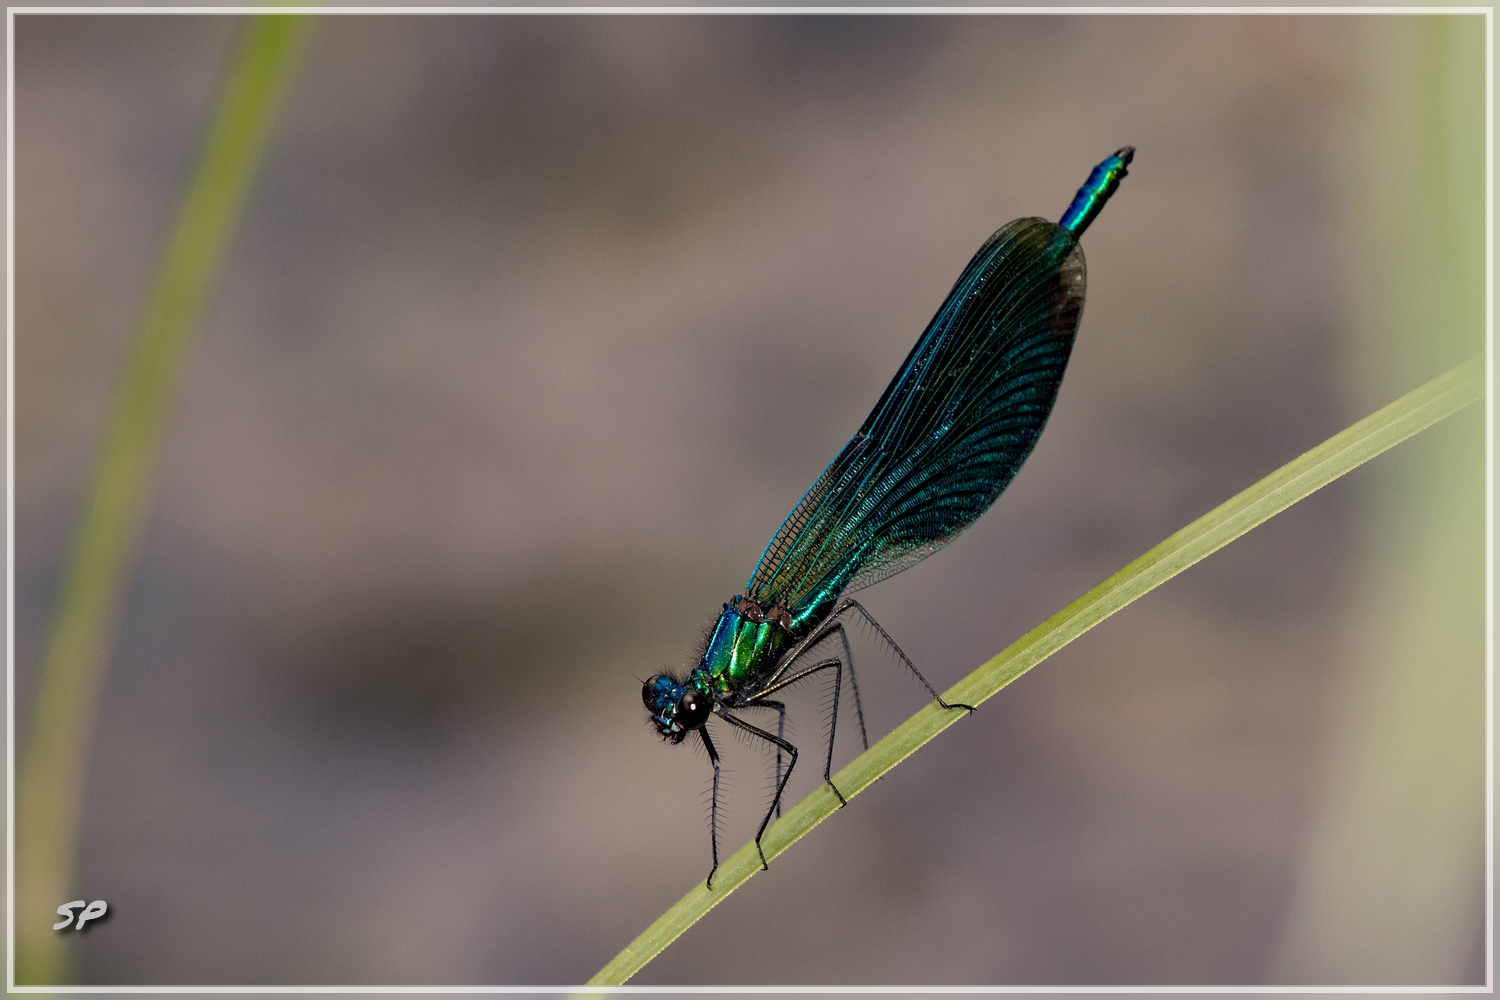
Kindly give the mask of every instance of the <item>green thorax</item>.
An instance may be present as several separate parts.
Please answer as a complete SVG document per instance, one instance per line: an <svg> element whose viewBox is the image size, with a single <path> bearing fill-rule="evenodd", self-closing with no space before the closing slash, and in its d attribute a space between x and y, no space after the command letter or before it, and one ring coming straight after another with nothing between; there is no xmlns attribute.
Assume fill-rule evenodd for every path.
<svg viewBox="0 0 1500 1000"><path fill-rule="evenodd" d="M701 662L692 672L687 684L722 695L770 675L783 654L795 641L789 617L784 610L776 608L765 611L746 599L736 597L722 612L714 628Z"/></svg>

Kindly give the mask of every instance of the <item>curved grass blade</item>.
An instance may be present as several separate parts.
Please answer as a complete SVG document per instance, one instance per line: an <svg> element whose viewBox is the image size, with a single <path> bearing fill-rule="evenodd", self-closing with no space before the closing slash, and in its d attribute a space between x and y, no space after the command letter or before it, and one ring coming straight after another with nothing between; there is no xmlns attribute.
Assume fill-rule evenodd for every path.
<svg viewBox="0 0 1500 1000"><path fill-rule="evenodd" d="M20 878L16 883L14 981L52 984L67 974L64 938L51 929L54 907L74 896L71 884L92 732L109 649L146 503L150 477L175 382L197 323L216 281L269 136L270 127L311 18L279 15L250 18L246 23L153 288L146 304L105 432L84 513L67 565L38 677L28 744L21 768L14 832Z"/></svg>
<svg viewBox="0 0 1500 1000"><path fill-rule="evenodd" d="M1483 397L1485 380L1484 357L1473 358L1392 403L1307 452L1166 539L1053 616L943 693L944 700L977 705L995 694L1026 671L1109 616L1279 512L1393 446ZM700 883L594 976L587 985L621 985L761 867L753 842L719 866L712 892ZM833 780L849 800L965 714L945 711L931 702L839 772ZM766 831L762 843L767 859L773 859L836 810L839 804L825 782Z"/></svg>

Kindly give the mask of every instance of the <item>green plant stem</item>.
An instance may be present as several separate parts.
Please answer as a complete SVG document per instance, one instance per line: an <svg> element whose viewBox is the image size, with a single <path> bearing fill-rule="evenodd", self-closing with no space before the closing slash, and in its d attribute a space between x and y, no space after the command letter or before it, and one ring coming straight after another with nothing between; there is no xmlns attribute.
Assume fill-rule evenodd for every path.
<svg viewBox="0 0 1500 1000"><path fill-rule="evenodd" d="M38 676L28 742L19 779L16 815L15 982L55 983L68 971L63 936L51 930L57 906L88 892L73 883L77 836L93 730L110 646L136 546L164 421L192 334L215 285L265 146L281 95L310 21L304 17L280 15L247 19L152 290L144 308L104 436L82 521L74 540Z"/></svg>
<svg viewBox="0 0 1500 1000"><path fill-rule="evenodd" d="M1041 624L942 694L946 701L979 705L1044 659L1109 616L1274 515L1398 443L1484 396L1484 359L1477 356L1387 406L1312 449L1166 539ZM713 891L699 883L590 980L588 985L621 985L723 899L761 869L754 843L743 846L717 870ZM945 729L967 715L928 704L834 776L834 782L849 800ZM779 855L837 809L839 804L825 783L792 808L765 832L762 845L768 860Z"/></svg>

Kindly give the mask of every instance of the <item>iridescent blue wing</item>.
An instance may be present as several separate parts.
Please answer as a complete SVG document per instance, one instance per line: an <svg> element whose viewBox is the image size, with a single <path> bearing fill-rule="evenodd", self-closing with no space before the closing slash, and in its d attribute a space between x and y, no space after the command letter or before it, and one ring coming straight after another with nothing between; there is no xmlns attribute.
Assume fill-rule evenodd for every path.
<svg viewBox="0 0 1500 1000"><path fill-rule="evenodd" d="M1083 252L1070 231L1037 217L1007 223L980 248L860 429L790 513L766 549L747 587L747 596L765 608L776 604L791 610L795 627L822 619L841 593L867 586L911 566L949 542L982 515L1010 482L1038 439L1054 403L1082 313L1086 279Z"/></svg>

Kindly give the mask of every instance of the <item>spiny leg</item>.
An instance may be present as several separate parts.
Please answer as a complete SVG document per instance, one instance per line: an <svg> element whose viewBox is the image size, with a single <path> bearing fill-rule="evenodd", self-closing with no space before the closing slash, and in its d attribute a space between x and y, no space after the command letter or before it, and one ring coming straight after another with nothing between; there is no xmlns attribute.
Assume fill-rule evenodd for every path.
<svg viewBox="0 0 1500 1000"><path fill-rule="evenodd" d="M850 609L856 610L876 632L920 682L941 707L948 709L963 709L972 714L977 710L974 706L961 703L949 703L944 700L883 628L863 606L853 599L844 598L830 615L828 620L833 620Z"/></svg>
<svg viewBox="0 0 1500 1000"><path fill-rule="evenodd" d="M844 653L843 661L849 672L863 749L867 751L869 746L867 733L852 655L846 631L842 623L837 623L829 632L830 636L836 630L839 634Z"/></svg>
<svg viewBox="0 0 1500 1000"><path fill-rule="evenodd" d="M772 817L773 812L778 808L783 790L793 771L798 757L798 751L796 747L784 739L775 736L725 711L720 711L720 717L731 724L749 733L774 744L789 755L790 759L785 773L778 784L772 806L767 812L760 825L755 838L756 847L761 859L763 871L769 868L761 843L763 835Z"/></svg>
<svg viewBox="0 0 1500 1000"><path fill-rule="evenodd" d="M846 799L831 779L831 766L835 739L842 671L841 661L836 658L832 658L817 663L782 679L768 686L747 699L747 706L766 703L759 701L763 696L774 692L804 679L816 672L830 668L835 669L834 695L829 728L829 733L824 775L826 782L839 800L840 808L847 804Z"/></svg>
<svg viewBox="0 0 1500 1000"><path fill-rule="evenodd" d="M706 881L706 888L712 890L712 878L719 865L717 825L717 809L720 785L721 771L720 758L710 738L706 725L699 729L703 744L706 749L712 764L714 773L710 815L713 866Z"/></svg>
<svg viewBox="0 0 1500 1000"><path fill-rule="evenodd" d="M945 709L961 708L971 713L977 710L974 706L961 703L950 704L944 700L883 628L863 606L853 599L843 598L817 626L782 657L775 671L768 680L774 685L790 667L808 651L843 627L839 619L851 610L857 611L891 649L937 702ZM852 657L848 657L847 634L841 637L845 646L846 658L850 659L852 676Z"/></svg>
<svg viewBox="0 0 1500 1000"><path fill-rule="evenodd" d="M778 715L777 737L784 739L786 712L785 704L779 701L766 700L764 701L756 700L752 703L746 703L743 707L763 707L776 710ZM779 785L781 776L782 752L778 746L776 754L775 767L775 780ZM781 817L781 808L778 800L775 808L777 818Z"/></svg>
<svg viewBox="0 0 1500 1000"><path fill-rule="evenodd" d="M776 686L788 669L815 646L838 632L844 655L843 661L849 669L860 729L863 749L869 750L867 730L853 665L852 654L844 625L836 620L846 606L841 604L811 633L800 641L782 657L776 669L767 680L769 686L762 690L762 694Z"/></svg>

